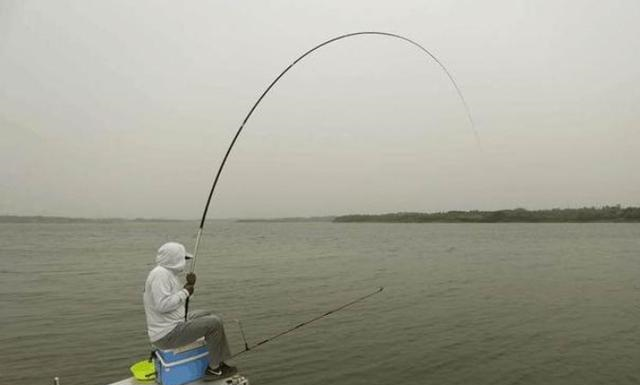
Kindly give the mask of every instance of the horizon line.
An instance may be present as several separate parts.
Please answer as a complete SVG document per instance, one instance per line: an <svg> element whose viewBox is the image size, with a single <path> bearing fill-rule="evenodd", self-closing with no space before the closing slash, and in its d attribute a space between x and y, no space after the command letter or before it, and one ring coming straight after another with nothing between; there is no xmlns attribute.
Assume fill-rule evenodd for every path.
<svg viewBox="0 0 640 385"><path fill-rule="evenodd" d="M492 212L508 210L517 210L521 209L529 211L558 210L569 210L593 208L620 207L618 208L635 208L640 206L623 206L618 203L613 205L599 205L575 207L559 207L530 209L522 207L484 210L480 209L453 209L433 211L391 211L376 213L366 213L331 215L304 215L261 217L256 216L238 217L210 218L208 220L215 221L252 220L302 219L321 218L333 218L343 216L350 216L357 215L370 216L394 214L402 213L407 214L429 214L453 212L472 212L477 211ZM29 218L36 219L40 218L45 219L54 219L80 221L124 221L133 222L137 221L142 222L160 222L164 221L169 222L183 222L200 221L200 219L151 217L96 217L76 216L54 215L46 215L40 214L34 215L12 214L0 214L0 218L16 218L25 219Z"/></svg>

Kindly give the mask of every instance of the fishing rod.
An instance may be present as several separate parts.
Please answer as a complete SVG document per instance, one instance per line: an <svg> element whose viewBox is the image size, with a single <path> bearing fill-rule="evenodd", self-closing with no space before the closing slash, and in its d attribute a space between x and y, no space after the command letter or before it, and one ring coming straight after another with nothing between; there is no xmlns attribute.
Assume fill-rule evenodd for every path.
<svg viewBox="0 0 640 385"><path fill-rule="evenodd" d="M238 322L245 346L243 350L232 355L233 358L267 343L307 325L353 305L377 294L383 291L384 287L380 287L375 291L351 301L350 302L328 311L309 320L300 323L290 328L258 342L250 346L247 343L242 325L239 320Z"/></svg>
<svg viewBox="0 0 640 385"><path fill-rule="evenodd" d="M214 179L204 208L196 238L190 272L194 272L197 259L197 254L201 239L206 218L214 192L228 158L239 136L243 130L247 122L263 99L281 78L293 67L304 58L320 48L337 41L358 36L379 36L397 39L407 42L421 50L442 69L452 84L459 98L463 105L472 130L478 145L480 144L479 137L468 105L458 85L451 74L437 57L424 47L415 41L401 35L387 32L371 31L364 31L345 34L327 40L306 51L285 68L268 86L258 98L244 118L240 126L234 136L220 164ZM189 304L189 298L187 298L185 305L185 320L187 319Z"/></svg>

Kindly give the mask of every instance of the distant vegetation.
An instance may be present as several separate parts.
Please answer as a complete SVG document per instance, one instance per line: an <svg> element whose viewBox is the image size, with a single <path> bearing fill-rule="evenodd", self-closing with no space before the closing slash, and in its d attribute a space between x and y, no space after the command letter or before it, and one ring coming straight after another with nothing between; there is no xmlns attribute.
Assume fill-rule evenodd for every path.
<svg viewBox="0 0 640 385"><path fill-rule="evenodd" d="M334 221L335 217L331 216L324 216L320 217L288 217L284 218L262 219L240 219L235 222L246 223L262 222L273 223L288 223L311 222L329 222Z"/></svg>
<svg viewBox="0 0 640 385"><path fill-rule="evenodd" d="M4 215L0 215L0 223L110 223L133 222L168 222L179 221L181 220L157 219L149 219L139 218L133 219L111 218L77 218L53 216L26 216Z"/></svg>
<svg viewBox="0 0 640 385"><path fill-rule="evenodd" d="M486 211L452 211L432 213L406 212L375 215L356 215L309 217L296 217L265 219L240 219L235 222L264 222L268 223L279 222L287 223L308 222L329 222L346 223L350 222L411 223L488 223L511 222L542 223L555 223L570 222L574 223L595 222L640 222L640 207L623 207L618 206L590 207L571 209L528 210L521 208L508 210ZM185 220L142 218L131 219L113 218L76 218L52 216L28 216L0 215L0 223L113 223L136 222L181 222Z"/></svg>
<svg viewBox="0 0 640 385"><path fill-rule="evenodd" d="M640 207L631 207L623 208L618 205L598 208L590 207L575 209L528 210L520 208L509 210L487 211L454 211L431 213L420 213L412 212L383 214L379 215L348 215L335 217L334 222L377 222L400 223L488 223L511 222L544 223L554 223L571 222L575 223L594 222L640 222Z"/></svg>

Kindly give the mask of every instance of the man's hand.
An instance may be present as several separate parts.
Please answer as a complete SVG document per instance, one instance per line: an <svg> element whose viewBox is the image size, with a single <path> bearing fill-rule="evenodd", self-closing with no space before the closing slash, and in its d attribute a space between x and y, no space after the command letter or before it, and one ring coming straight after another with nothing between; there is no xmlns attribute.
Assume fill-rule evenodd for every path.
<svg viewBox="0 0 640 385"><path fill-rule="evenodd" d="M196 280L196 276L195 273L188 273L186 276L186 278L187 284L194 285L195 285Z"/></svg>
<svg viewBox="0 0 640 385"><path fill-rule="evenodd" d="M184 285L184 289L186 289L189 293L190 296L193 295L194 291L194 285L192 284L188 283Z"/></svg>

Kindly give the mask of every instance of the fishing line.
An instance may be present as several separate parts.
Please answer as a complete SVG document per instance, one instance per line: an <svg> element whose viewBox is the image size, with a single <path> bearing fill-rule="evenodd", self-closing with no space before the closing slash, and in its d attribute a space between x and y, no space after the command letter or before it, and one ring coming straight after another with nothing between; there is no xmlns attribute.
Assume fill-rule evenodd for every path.
<svg viewBox="0 0 640 385"><path fill-rule="evenodd" d="M245 346L244 350L234 354L232 358L236 357L242 354L292 332L307 325L344 309L375 295L383 291L384 287L380 287L375 291L351 301L341 306L328 311L323 314L306 321L300 323L288 329L278 333L270 337L264 339L253 345L249 346L247 342L240 322L238 320Z"/></svg>
<svg viewBox="0 0 640 385"><path fill-rule="evenodd" d="M480 144L479 137L468 105L458 85L451 74L437 57L428 50L418 43L406 37L393 33L373 31L364 31L345 34L327 40L319 44L305 52L285 68L268 86L258 98L244 118L240 126L234 136L224 156L213 181L204 209L197 234L193 253L193 257L190 268L190 272L194 272L197 259L198 250L206 218L214 192L228 158L239 136L243 130L247 122L263 99L275 85L290 69L307 56L319 49L327 45L340 40L357 36L371 35L387 37L401 40L409 43L422 51L441 68L451 82L464 108L478 145ZM187 318L189 303L188 297L185 306L185 321Z"/></svg>

